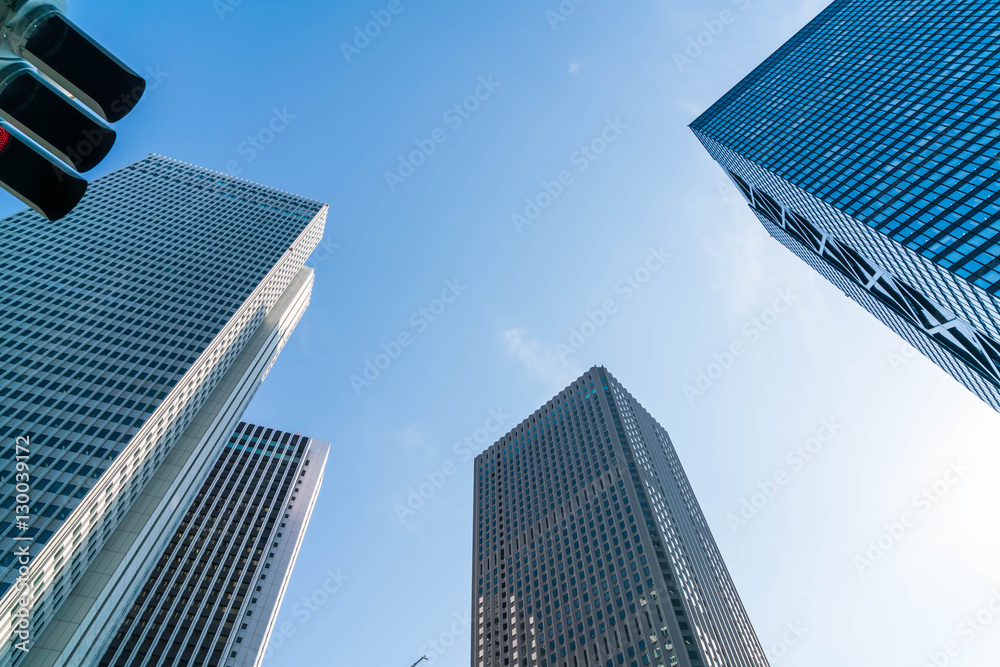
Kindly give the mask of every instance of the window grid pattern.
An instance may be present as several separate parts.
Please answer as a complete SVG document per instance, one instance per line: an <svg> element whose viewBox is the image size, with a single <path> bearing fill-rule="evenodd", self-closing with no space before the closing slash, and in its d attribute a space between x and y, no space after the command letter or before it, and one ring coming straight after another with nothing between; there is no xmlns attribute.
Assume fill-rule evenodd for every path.
<svg viewBox="0 0 1000 667"><path fill-rule="evenodd" d="M290 573L294 556L287 558L287 544L297 550L316 496L329 445L305 437L245 423L240 423L125 617L100 662L101 667L231 666L255 664L266 640L266 633L248 631L250 625L274 618L280 603L280 592Z"/></svg>
<svg viewBox="0 0 1000 667"><path fill-rule="evenodd" d="M691 127L797 187L835 206L847 215L990 294L1000 292L1000 181L997 177L1000 131L1000 2L993 0L835 0L825 11L707 111Z"/></svg>
<svg viewBox="0 0 1000 667"><path fill-rule="evenodd" d="M710 153L727 171L770 234L989 405L1000 411L1000 300L846 215L842 211L798 188L706 136L698 134ZM896 306L900 289L906 292L902 306ZM841 246L841 253L830 254L829 247L835 244ZM801 230L794 235L785 230L790 220L791 228Z"/></svg>
<svg viewBox="0 0 1000 667"><path fill-rule="evenodd" d="M768 664L765 655L722 558L721 554L667 433L623 386L608 374L609 392L613 397L612 409L620 414L624 432L625 456L641 510L650 530L653 548L667 585L666 591L674 609L682 611L677 617L682 647L695 665L742 667L759 667Z"/></svg>
<svg viewBox="0 0 1000 667"><path fill-rule="evenodd" d="M78 209L57 224L27 210L0 222L0 437L31 436L34 477L31 530L26 535L34 538L31 618L34 633L41 630L121 519L144 485L322 237L326 206L155 155L96 180ZM11 448L4 447L0 489L3 497L13 497ZM0 599L0 626L12 627L17 606L12 593ZM0 592L7 592L17 575L9 555L0 564ZM13 537L12 506L0 506L0 537ZM11 664L9 644L0 664Z"/></svg>
<svg viewBox="0 0 1000 667"><path fill-rule="evenodd" d="M169 510L144 526L149 538L132 553L138 561L118 578L110 580L101 588L102 573L92 571L97 563L105 570L115 568L119 560L105 549L99 551L94 565L89 566L78 586L88 585L87 589L74 589L55 615L49 629L36 638L36 645L23 663L32 666L52 650L73 662L96 665L153 568L211 469L228 438L227 428L235 429L243 412L263 378L264 371L279 354L307 305L312 282L312 269L303 268L293 283L268 315L261 329L254 336L223 381L226 385L224 392L218 388L195 419L214 423L213 434L203 433L196 423L181 436L177 444L191 436L200 441L196 452L188 452L179 458L171 451L167 460L174 459L176 465L187 467L185 461L195 466L180 478L168 471L154 473L153 480L182 485L172 490ZM77 627L75 621L83 621L74 609L80 601L84 612L93 611L97 617L87 616L87 627ZM55 625L61 622L77 628L72 637L58 636ZM99 589L96 595L89 587L96 583ZM159 491L151 490L153 498L160 496ZM128 544L118 544L117 548L129 549ZM145 489L139 499L147 498Z"/></svg>
<svg viewBox="0 0 1000 667"><path fill-rule="evenodd" d="M1000 144L1000 3L996 0L916 0L834 0L822 13L691 125L713 157L763 198L742 189L769 232L994 408L1000 409L995 341L1000 341L1000 215ZM843 264L796 232L796 216L804 218L820 237L836 241L881 275L869 286L862 271L841 271ZM779 215L756 201L771 197ZM891 301L900 293L908 303L898 309ZM925 302L933 307L911 308L908 302Z"/></svg>
<svg viewBox="0 0 1000 667"><path fill-rule="evenodd" d="M674 496L667 500L662 486L650 486L655 479L669 480L664 487L675 488L676 478L666 462L673 446L651 418L603 368L594 368L476 458L472 661L473 667L601 667L651 665L698 667L706 665L767 665L727 573L718 583L716 575L725 571L702 515L686 518L697 505L677 462L688 503ZM728 601L691 616L697 596L718 596ZM715 550L714 559L699 572L686 565L691 558L701 563L706 547ZM679 513L669 523L651 502L654 493L659 507ZM695 522L709 540L700 539L688 531L687 522ZM652 457L642 438L654 443L662 457ZM720 636L713 628L722 627L727 634ZM716 595L719 583L729 587Z"/></svg>

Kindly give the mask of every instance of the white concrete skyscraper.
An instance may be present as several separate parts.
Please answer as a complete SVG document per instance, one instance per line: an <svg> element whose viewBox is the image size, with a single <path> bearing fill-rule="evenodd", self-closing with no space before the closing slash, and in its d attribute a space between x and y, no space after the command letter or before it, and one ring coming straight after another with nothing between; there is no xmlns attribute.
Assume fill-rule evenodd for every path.
<svg viewBox="0 0 1000 667"><path fill-rule="evenodd" d="M129 667L140 663L147 667L178 667L184 665L259 667L319 490L330 448L328 442L241 422L230 439L165 550L157 556L156 566L98 662L98 667Z"/></svg>
<svg viewBox="0 0 1000 667"><path fill-rule="evenodd" d="M323 235L327 208L324 204L157 156L150 156L95 181L77 210L55 224L28 210L0 220L0 436L4 441L0 499L11 499L0 508L0 583L0 625L15 629L21 617L27 618L31 653L16 649L17 633L1 648L0 665L87 664L127 610L235 428L248 403L309 303L313 277L304 263ZM15 438L26 444L27 483L15 478ZM30 545L30 563L20 578L15 545ZM30 502L26 521L13 501L22 488Z"/></svg>

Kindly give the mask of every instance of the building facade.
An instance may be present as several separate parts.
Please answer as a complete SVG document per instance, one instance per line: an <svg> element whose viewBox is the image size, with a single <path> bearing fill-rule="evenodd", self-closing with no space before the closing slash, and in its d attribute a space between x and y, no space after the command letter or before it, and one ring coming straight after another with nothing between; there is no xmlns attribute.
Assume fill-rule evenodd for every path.
<svg viewBox="0 0 1000 667"><path fill-rule="evenodd" d="M834 0L824 11L692 124L695 134L732 179L770 234L995 409L1000 410L1000 189L998 140L1000 131L1000 2L977 0Z"/></svg>
<svg viewBox="0 0 1000 667"><path fill-rule="evenodd" d="M768 663L667 433L604 368L593 368L476 458L472 596L473 612L472 661L473 667L600 667L652 665L677 667L765 667Z"/></svg>
<svg viewBox="0 0 1000 667"><path fill-rule="evenodd" d="M28 210L0 221L0 436L6 444L0 454L0 538L1 626L13 633L0 654L0 665L84 664L117 624L123 600L132 600L148 575L151 555L161 552L179 521L179 508L189 505L254 393L309 303L313 273L303 263L322 237L327 209L323 204L157 156L151 156L96 180L78 208L56 224ZM16 478L15 440L27 444L28 482ZM11 500L24 488L31 511L23 523ZM27 621L32 652L16 650L17 628ZM27 543L31 562L22 575L13 546Z"/></svg>
<svg viewBox="0 0 1000 667"><path fill-rule="evenodd" d="M172 667L186 665L253 667L259 666L319 490L330 446L327 442L240 422L180 524L99 662L100 667Z"/></svg>

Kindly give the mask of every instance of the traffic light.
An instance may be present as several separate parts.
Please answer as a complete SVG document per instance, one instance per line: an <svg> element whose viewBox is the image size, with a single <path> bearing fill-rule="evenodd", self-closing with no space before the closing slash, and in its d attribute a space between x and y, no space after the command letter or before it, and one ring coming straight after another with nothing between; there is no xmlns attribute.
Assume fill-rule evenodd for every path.
<svg viewBox="0 0 1000 667"><path fill-rule="evenodd" d="M119 121L135 107L145 90L145 81L69 20L64 14L65 0L0 0L2 23L0 53L0 185L52 221L60 218L74 208L86 190L87 182L76 174L91 170L108 155L117 136L108 124Z"/></svg>
<svg viewBox="0 0 1000 667"><path fill-rule="evenodd" d="M50 220L58 220L71 211L83 196L87 188L87 182L43 153L0 126L0 184L19 199L33 208Z"/></svg>

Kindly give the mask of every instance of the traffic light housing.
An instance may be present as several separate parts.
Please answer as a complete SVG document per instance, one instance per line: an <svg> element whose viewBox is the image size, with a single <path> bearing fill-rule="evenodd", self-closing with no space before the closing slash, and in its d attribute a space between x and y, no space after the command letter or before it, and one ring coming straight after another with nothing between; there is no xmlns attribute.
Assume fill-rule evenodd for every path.
<svg viewBox="0 0 1000 667"><path fill-rule="evenodd" d="M28 66L16 63L2 71L0 82L0 116L18 130L52 154L82 173L91 169L107 156L116 138L115 132L76 104L69 103L65 94L57 90Z"/></svg>
<svg viewBox="0 0 1000 667"><path fill-rule="evenodd" d="M50 220L58 220L71 211L83 196L87 188L87 182L60 164L4 128L0 127L0 182L6 190Z"/></svg>
<svg viewBox="0 0 1000 667"><path fill-rule="evenodd" d="M0 130L4 145L0 150L0 185L49 219L58 219L74 208L86 191L86 181L77 175L93 168L107 156L115 142L116 135L109 125L120 120L135 107L145 90L145 81L65 16L65 3L60 0L0 0L3 34L0 43Z"/></svg>

